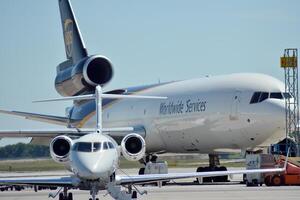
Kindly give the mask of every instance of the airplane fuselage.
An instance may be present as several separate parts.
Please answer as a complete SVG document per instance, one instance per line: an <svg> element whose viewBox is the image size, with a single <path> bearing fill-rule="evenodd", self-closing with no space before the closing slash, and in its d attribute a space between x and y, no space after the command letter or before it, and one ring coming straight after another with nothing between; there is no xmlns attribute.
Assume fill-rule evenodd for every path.
<svg viewBox="0 0 300 200"><path fill-rule="evenodd" d="M167 96L168 100L108 100L103 102L104 105L103 118L104 127L120 127L124 126L143 127L146 133L145 139L148 152L164 151L178 153L200 153L225 152L234 150L254 148L258 146L264 146L278 141L284 137L284 115L285 113L283 96L284 86L282 82L272 77L261 74L235 74L172 82L141 87L129 88L117 91L126 94L137 94L148 95ZM90 128L95 126L95 105L94 101L86 101L75 104L70 113L72 119L76 119L73 126ZM255 92L267 92L269 97L260 102L249 103ZM270 98L274 93L281 94L283 98Z"/></svg>
<svg viewBox="0 0 300 200"><path fill-rule="evenodd" d="M114 174L119 165L119 160L120 152L118 146L113 139L106 135L98 133L92 133L81 137L75 140L70 153L70 160L67 164L68 166L68 170L72 172L78 177L85 181L90 181L97 180L97 187L101 187L103 189L110 180L110 176ZM86 186L87 188L90 186Z"/></svg>

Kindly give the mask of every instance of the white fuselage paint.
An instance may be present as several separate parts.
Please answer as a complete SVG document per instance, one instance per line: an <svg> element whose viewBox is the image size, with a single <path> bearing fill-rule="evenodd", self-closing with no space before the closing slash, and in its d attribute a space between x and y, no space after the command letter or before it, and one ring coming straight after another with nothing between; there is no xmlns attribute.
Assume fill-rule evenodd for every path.
<svg viewBox="0 0 300 200"><path fill-rule="evenodd" d="M168 100L119 100L106 107L103 112L103 127L144 126L146 131L146 148L148 152L162 151L178 153L183 153L190 152L201 153L224 152L242 149L250 149L260 146L265 146L278 141L284 137L285 119L284 120L285 112L284 99L267 99L261 103L250 104L251 98L254 92L258 91L269 92L284 92L284 84L280 81L268 75L258 74L247 73L208 77L191 80L173 82L157 86L138 92L138 94L145 95L167 96ZM95 116L91 116L86 122L83 127L95 127Z"/></svg>
<svg viewBox="0 0 300 200"><path fill-rule="evenodd" d="M101 149L97 151L88 152L84 152L72 149L70 155L69 170L75 174L76 176L81 178L85 180L94 180L98 179L100 184L105 185L109 182L109 178L115 171L118 167L119 163L120 150L119 152L118 146L113 139L106 135L98 133L92 133L81 137L78 139L74 140L74 144L82 142L91 143L101 143ZM114 148L104 149L102 144L105 142L110 142L114 144Z"/></svg>

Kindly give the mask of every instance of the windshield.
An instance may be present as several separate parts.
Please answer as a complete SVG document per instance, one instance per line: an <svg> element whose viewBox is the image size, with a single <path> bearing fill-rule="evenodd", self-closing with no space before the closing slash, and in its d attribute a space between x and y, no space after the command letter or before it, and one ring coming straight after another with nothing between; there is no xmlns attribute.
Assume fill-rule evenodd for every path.
<svg viewBox="0 0 300 200"><path fill-rule="evenodd" d="M93 145L93 152L97 152L97 151L101 150L101 143L99 142L95 142Z"/></svg>
<svg viewBox="0 0 300 200"><path fill-rule="evenodd" d="M92 143L88 142L79 142L74 144L72 149L73 151L84 152L91 152L92 150Z"/></svg>
<svg viewBox="0 0 300 200"><path fill-rule="evenodd" d="M251 104L259 103L265 101L267 99L283 99L283 98L287 99L292 98L291 94L289 93L274 92L268 93L270 92L266 92L256 91L258 92L254 92L251 98L250 103Z"/></svg>

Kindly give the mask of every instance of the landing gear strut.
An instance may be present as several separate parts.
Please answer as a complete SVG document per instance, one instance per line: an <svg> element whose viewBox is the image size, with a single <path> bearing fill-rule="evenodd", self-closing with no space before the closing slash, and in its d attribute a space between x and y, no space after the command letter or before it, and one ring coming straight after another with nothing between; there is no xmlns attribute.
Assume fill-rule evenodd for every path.
<svg viewBox="0 0 300 200"><path fill-rule="evenodd" d="M218 167L220 166L219 156L215 154L209 154L209 167L199 167L197 168L197 172L201 172L218 171L227 171L227 168L223 166ZM202 182L208 183L209 182L228 182L228 176L226 175L222 176L210 177L204 177L202 180ZM197 182L201 183L200 182L200 181L197 177Z"/></svg>
<svg viewBox="0 0 300 200"><path fill-rule="evenodd" d="M99 189L97 188L96 184L92 184L91 190L90 191L90 195L93 197L88 199L91 200L99 200L99 198L96 198L96 194L97 196L98 194Z"/></svg>
<svg viewBox="0 0 300 200"><path fill-rule="evenodd" d="M59 195L59 200L73 200L73 194L72 193L68 193L68 188L66 187L64 187L63 192L62 191Z"/></svg>

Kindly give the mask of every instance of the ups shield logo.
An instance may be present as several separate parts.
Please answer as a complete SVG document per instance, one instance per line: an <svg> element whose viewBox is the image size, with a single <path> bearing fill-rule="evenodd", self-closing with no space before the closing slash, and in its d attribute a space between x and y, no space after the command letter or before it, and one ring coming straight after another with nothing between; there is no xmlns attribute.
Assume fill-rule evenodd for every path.
<svg viewBox="0 0 300 200"><path fill-rule="evenodd" d="M71 58L72 56L72 51L73 35L73 21L69 19L66 19L64 22L64 36L66 52L68 58Z"/></svg>

